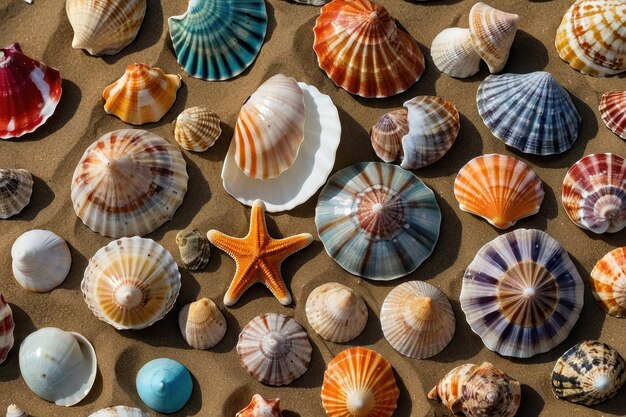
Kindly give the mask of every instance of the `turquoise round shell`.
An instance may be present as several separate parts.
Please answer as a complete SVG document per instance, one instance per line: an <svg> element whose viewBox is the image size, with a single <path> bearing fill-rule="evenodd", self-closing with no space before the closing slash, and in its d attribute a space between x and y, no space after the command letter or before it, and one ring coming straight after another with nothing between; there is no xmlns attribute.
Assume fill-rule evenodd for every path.
<svg viewBox="0 0 626 417"><path fill-rule="evenodd" d="M439 236L441 213L433 192L415 175L395 165L376 162L366 162L353 165L334 174L321 192L316 209L315 220L319 235L328 254L345 269L352 274L375 280L390 280L404 276L414 271L432 253Z"/></svg>
<svg viewBox="0 0 626 417"><path fill-rule="evenodd" d="M268 22L264 0L190 0L187 12L180 16L173 16L168 19L169 31L178 62L190 76L212 81L229 79L243 72L256 58L264 41Z"/></svg>
<svg viewBox="0 0 626 417"><path fill-rule="evenodd" d="M139 395L143 402L150 408L160 413L168 414L176 412L182 409L186 404L190 398L193 387L191 376L186 367L180 363L174 360L166 358L159 358L146 363L140 370L137 375L136 382L136 387Z"/></svg>

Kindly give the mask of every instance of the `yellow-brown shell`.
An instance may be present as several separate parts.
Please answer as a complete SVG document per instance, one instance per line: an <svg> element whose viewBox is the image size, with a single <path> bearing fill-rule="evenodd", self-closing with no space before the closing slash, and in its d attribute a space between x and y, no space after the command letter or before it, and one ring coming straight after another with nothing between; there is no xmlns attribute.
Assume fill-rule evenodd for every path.
<svg viewBox="0 0 626 417"><path fill-rule="evenodd" d="M219 343L225 335L227 328L227 324L224 316L215 303L206 297L186 305L181 310L179 314L179 326L183 337L190 346L196 349L210 349Z"/></svg>
<svg viewBox="0 0 626 417"><path fill-rule="evenodd" d="M610 316L622 318L626 317L626 246L612 250L596 263L591 273L592 292L597 302Z"/></svg>
<svg viewBox="0 0 626 417"><path fill-rule="evenodd" d="M181 147L189 151L202 152L206 150L214 144L221 134L220 120L217 114L204 106L196 106L184 110L176 119L175 132L175 139Z"/></svg>

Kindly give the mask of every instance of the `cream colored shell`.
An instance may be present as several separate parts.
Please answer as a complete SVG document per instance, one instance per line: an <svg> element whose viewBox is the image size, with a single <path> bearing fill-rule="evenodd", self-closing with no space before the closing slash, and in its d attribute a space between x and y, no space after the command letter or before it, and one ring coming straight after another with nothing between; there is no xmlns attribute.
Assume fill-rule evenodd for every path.
<svg viewBox="0 0 626 417"><path fill-rule="evenodd" d="M224 316L215 303L206 297L186 305L182 308L179 314L179 327L183 337L190 346L196 349L210 349L219 343L225 335L227 328L227 324Z"/></svg>
<svg viewBox="0 0 626 417"><path fill-rule="evenodd" d="M175 131L175 139L182 148L190 151L203 152L213 145L220 136L222 132L220 125L220 120L216 113L204 106L198 106L189 108L180 113L176 120Z"/></svg>

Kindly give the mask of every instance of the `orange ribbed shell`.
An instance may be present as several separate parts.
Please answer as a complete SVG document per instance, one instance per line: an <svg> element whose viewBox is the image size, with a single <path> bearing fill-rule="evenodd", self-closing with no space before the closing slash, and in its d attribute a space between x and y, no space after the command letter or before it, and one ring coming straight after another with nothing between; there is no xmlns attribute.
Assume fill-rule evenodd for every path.
<svg viewBox="0 0 626 417"><path fill-rule="evenodd" d="M592 292L598 303L610 316L622 318L626 317L626 246L612 250L596 263L591 273Z"/></svg>

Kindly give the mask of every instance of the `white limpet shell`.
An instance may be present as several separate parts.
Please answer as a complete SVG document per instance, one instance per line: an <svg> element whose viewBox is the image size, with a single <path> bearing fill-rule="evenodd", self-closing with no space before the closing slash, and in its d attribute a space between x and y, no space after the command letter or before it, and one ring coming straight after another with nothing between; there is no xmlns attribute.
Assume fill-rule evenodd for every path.
<svg viewBox="0 0 626 417"><path fill-rule="evenodd" d="M196 349L208 349L213 347L219 343L225 335L227 328L227 323L223 314L214 302L207 298L203 298L199 300L186 305L182 308L179 314L179 327L183 337L190 346Z"/></svg>
<svg viewBox="0 0 626 417"><path fill-rule="evenodd" d="M11 250L13 276L23 288L32 292L48 292L62 284L69 272L71 265L71 254L65 240L51 231L34 229L26 232L16 239Z"/></svg>
<svg viewBox="0 0 626 417"><path fill-rule="evenodd" d="M88 417L149 417L149 414L138 408L130 407L120 405L118 406L108 407L95 412L89 415Z"/></svg>
<svg viewBox="0 0 626 417"><path fill-rule="evenodd" d="M299 82L298 84L304 93L305 109L304 139L299 149L297 158L289 168L276 178L261 180L248 177L240 170L235 161L235 147L234 140L231 144L225 159L222 172L223 185L226 191L241 203L250 206L258 199L264 200L267 212L277 212L289 210L307 201L326 181L335 163L336 152L341 138L341 125L337 109L328 95L323 94L314 86Z"/></svg>
<svg viewBox="0 0 626 417"><path fill-rule="evenodd" d="M473 46L469 29L457 28L446 28L436 36L433 40L431 48L431 55L434 63L440 71L453 77L462 78L470 77L479 71L481 58L475 50Z"/></svg>
<svg viewBox="0 0 626 417"><path fill-rule="evenodd" d="M6 417L29 417L29 414L28 414L16 405L12 404L8 406L6 414Z"/></svg>

